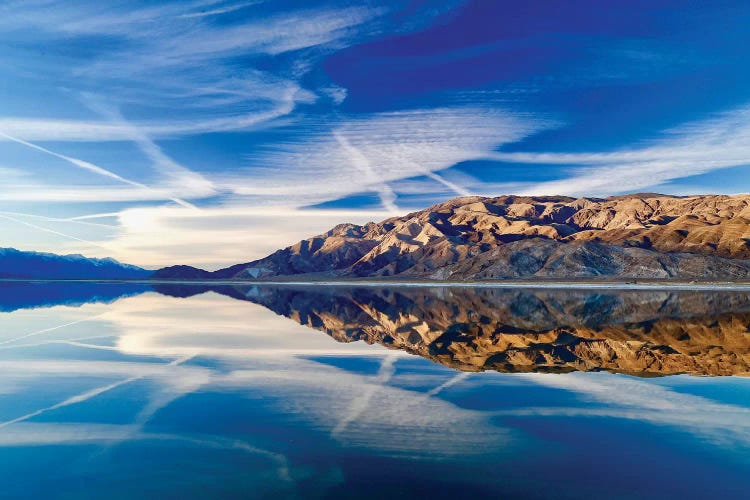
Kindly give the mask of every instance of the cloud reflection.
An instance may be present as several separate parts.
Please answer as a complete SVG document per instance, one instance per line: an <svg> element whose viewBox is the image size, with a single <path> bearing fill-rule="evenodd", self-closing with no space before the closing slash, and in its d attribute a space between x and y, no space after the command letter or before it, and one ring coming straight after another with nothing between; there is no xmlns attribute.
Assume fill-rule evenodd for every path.
<svg viewBox="0 0 750 500"><path fill-rule="evenodd" d="M260 306L227 299L212 292L183 300L149 293L116 301L101 313L99 304L91 304L106 331L100 335L112 345L86 344L75 322L67 321L68 308L59 308L60 327L47 327L51 335L33 345L3 350L2 379L15 381L8 398L26 398L35 387L51 380L110 380L61 398L58 402L9 419L0 426L11 427L16 437L31 446L34 437L17 435L44 414L46 420L54 419L59 409L77 404L84 408L95 399L136 381L145 388L144 399L132 424L97 428L91 438L107 448L129 440L149 438L149 422L159 421L159 412L174 402L197 392L227 394L242 398L263 396L266 412L296 416L317 432L324 432L346 446L367 449L380 454L440 459L495 452L511 443L511 432L493 425L486 415L402 386L396 364L407 355L360 343L340 344L293 323ZM339 368L323 361L332 357L381 359L382 369L374 375ZM89 424L73 431L77 423L61 421L60 445L68 435L75 442L82 442ZM444 371L427 376L434 388L442 387L451 374ZM51 440L49 433L40 434L40 444ZM74 313L79 317L90 307L86 304Z"/></svg>
<svg viewBox="0 0 750 500"><path fill-rule="evenodd" d="M149 292L108 303L88 303L78 307L58 306L0 314L0 456L12 457L16 449L79 449L86 457L74 465L88 474L109 474L122 468L122 458L134 449L152 456L153 463L173 464L172 452L200 458L214 452L239 468L248 460L248 472L289 491L305 487L306 479L337 483L346 477L336 460L343 450L354 455L472 467L526 456L547 442L530 432L529 421L551 426L573 419L585 430L588 420L629 420L677 433L710 446L740 449L750 448L750 408L713 399L709 390L693 396L688 390L697 378L644 379L600 373L555 375L456 372L389 346L354 341L345 336L336 341L319 332L301 324L254 303L210 292L183 299ZM428 321L436 303L427 301L424 310L393 308L392 312L409 315L409 325ZM452 292L441 290L434 295L459 306ZM367 308L368 318L382 320L378 307ZM644 314L644 302L638 302L631 314ZM129 460L141 475L140 462Z"/></svg>

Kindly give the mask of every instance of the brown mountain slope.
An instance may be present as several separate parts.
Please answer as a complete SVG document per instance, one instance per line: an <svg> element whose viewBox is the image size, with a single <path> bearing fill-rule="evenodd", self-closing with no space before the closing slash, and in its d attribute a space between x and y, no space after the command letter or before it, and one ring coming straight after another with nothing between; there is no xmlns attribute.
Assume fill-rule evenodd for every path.
<svg viewBox="0 0 750 500"><path fill-rule="evenodd" d="M732 196L715 195L683 197L643 194L597 199L591 198L503 196L494 198L472 197L457 198L411 214L365 225L341 224L327 233L305 240L257 261L231 267L214 273L217 278L253 278L310 273L345 276L407 276L437 279L471 279L596 277L632 278L739 279L750 277L750 195ZM157 277L181 277L163 273Z"/></svg>

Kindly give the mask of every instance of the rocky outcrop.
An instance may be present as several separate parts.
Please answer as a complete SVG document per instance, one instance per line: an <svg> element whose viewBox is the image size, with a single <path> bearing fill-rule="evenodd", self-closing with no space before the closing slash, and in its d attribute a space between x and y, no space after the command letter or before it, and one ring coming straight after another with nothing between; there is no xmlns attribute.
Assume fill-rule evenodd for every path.
<svg viewBox="0 0 750 500"><path fill-rule="evenodd" d="M533 197L505 196L493 198L473 197L457 198L411 214L361 226L344 223L323 234L300 242L262 259L214 272L210 277L252 279L305 274L332 276L373 277L397 276L430 279L586 278L599 277L619 279L655 278L710 279L732 280L750 278L750 196L702 196L680 197L650 194L605 198ZM179 272L165 272L162 277L186 278Z"/></svg>
<svg viewBox="0 0 750 500"><path fill-rule="evenodd" d="M742 280L750 276L750 261L716 258L703 255L680 252L663 253L634 247L620 247L592 242L575 241L567 243L551 240L529 239L501 245L480 254L434 270L418 262L403 274L442 279L470 279L485 280L514 278L521 279L530 277L554 279L617 277L632 279L662 279L675 278L695 280L708 279Z"/></svg>

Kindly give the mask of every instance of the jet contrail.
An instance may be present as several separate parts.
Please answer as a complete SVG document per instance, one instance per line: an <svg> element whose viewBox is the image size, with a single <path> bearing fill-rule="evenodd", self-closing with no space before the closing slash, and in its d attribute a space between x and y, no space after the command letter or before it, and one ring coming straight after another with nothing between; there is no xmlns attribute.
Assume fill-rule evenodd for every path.
<svg viewBox="0 0 750 500"><path fill-rule="evenodd" d="M138 188L148 190L154 192L158 191L146 185L123 177L115 173L89 162L61 154L0 131L0 136L17 143L61 159L66 161L80 168L121 182ZM196 209L195 205L176 197L169 197L170 200L182 206L189 208Z"/></svg>
<svg viewBox="0 0 750 500"><path fill-rule="evenodd" d="M77 324L95 319L100 317L104 315L104 313L100 314L78 320L53 327L48 328L25 334L18 337L13 338L0 341L0 346L4 345L35 336Z"/></svg>
<svg viewBox="0 0 750 500"><path fill-rule="evenodd" d="M12 221L41 231L46 232L71 239L90 245L100 247L112 253L113 249L101 244L97 243L64 233L47 228L0 213L0 218Z"/></svg>
<svg viewBox="0 0 750 500"><path fill-rule="evenodd" d="M88 222L85 220L79 220L76 218L57 218L25 213L6 211L0 211L0 214L12 216L28 217L35 219L53 222L61 222L74 223L93 226L117 229L117 226L110 224L105 224L92 222ZM82 219L86 219L85 215Z"/></svg>
<svg viewBox="0 0 750 500"><path fill-rule="evenodd" d="M13 424L22 422L42 414L64 407L83 402L121 386L147 377L147 375L137 375L103 386L98 387L70 397L59 403L46 407L7 421L0 423L0 429L4 428ZM165 365L166 367L176 366L187 361L194 356L189 356L177 359Z"/></svg>

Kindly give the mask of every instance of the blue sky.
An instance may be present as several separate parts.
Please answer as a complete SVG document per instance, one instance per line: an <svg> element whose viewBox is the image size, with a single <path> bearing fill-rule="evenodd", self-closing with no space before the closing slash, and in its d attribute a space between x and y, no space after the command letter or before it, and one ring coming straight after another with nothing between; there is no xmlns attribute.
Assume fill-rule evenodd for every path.
<svg viewBox="0 0 750 500"><path fill-rule="evenodd" d="M678 194L750 192L750 6L747 2L593 1L448 1L338 2L237 0L107 1L7 0L0 5L0 227L3 246L116 258L151 268L180 262L214 268L255 258L344 221L365 223L460 195L543 194L603 196L644 190Z"/></svg>

